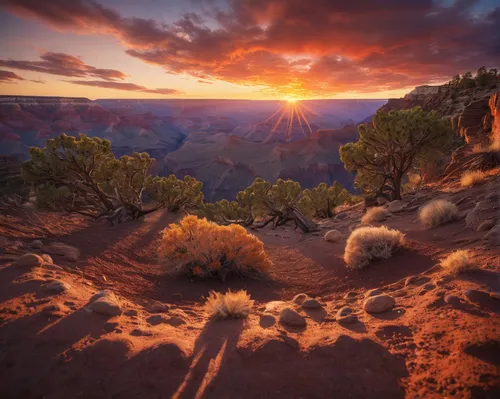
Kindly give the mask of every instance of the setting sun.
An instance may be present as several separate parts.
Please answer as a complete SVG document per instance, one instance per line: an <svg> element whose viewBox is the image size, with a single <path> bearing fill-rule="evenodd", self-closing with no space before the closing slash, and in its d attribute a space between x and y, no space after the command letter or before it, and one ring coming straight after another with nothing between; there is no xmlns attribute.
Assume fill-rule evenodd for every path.
<svg viewBox="0 0 500 399"><path fill-rule="evenodd" d="M299 100L297 98L293 97L287 97L289 96L285 97L285 101L289 103L295 103Z"/></svg>

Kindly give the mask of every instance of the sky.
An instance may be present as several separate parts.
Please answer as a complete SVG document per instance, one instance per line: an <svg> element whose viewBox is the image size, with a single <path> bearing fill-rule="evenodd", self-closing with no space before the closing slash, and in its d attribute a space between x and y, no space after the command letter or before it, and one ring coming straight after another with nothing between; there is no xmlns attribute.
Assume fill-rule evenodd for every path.
<svg viewBox="0 0 500 399"><path fill-rule="evenodd" d="M97 98L211 98L266 99L353 98L399 98L418 85L441 84L457 74L482 67L500 67L500 0L171 0L0 0L0 94L59 96Z"/></svg>

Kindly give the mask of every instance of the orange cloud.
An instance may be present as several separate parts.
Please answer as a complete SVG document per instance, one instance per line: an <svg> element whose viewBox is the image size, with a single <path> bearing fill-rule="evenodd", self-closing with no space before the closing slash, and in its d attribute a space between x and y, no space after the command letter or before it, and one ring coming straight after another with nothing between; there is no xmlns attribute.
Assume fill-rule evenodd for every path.
<svg viewBox="0 0 500 399"><path fill-rule="evenodd" d="M160 66L170 73L187 73L201 80L214 79L246 85L259 85L268 93L289 93L302 96L326 96L341 92L356 91L368 93L442 81L457 73L476 68L483 64L489 66L500 66L500 7L495 7L479 16L474 14L478 0L457 0L450 5L432 0L361 0L357 1L333 0L233 0L228 2L228 7L214 10L202 16L192 13L187 14L173 24L167 25L149 19L125 17L116 11L92 1L81 0L41 2L37 0L7 0L8 10L21 17L35 18L49 24L56 29L87 33L112 35L120 39L129 55L151 64ZM210 28L202 21L207 18L211 20Z"/></svg>

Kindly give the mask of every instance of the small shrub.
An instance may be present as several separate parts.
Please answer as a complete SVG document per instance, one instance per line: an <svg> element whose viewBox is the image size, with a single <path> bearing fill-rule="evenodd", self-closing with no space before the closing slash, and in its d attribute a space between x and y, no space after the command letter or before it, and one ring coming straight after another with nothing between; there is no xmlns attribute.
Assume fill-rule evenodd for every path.
<svg viewBox="0 0 500 399"><path fill-rule="evenodd" d="M245 318L250 314L254 301L250 299L250 295L244 290L233 292L229 289L228 292L224 294L217 292L211 291L204 306L207 313L212 317L220 319L229 318Z"/></svg>
<svg viewBox="0 0 500 399"><path fill-rule="evenodd" d="M223 281L229 275L257 276L267 271L272 265L264 250L263 244L257 237L248 233L246 229L238 225L220 226L212 222L190 215L181 220L180 224L172 224L162 232L162 239L159 249L159 255L165 262L168 271L178 271L202 278L217 278Z"/></svg>
<svg viewBox="0 0 500 399"><path fill-rule="evenodd" d="M366 214L362 217L361 222L363 224L369 224L375 222L381 222L389 215L389 211L386 208L382 207L374 207L367 210Z"/></svg>
<svg viewBox="0 0 500 399"><path fill-rule="evenodd" d="M347 241L344 256L344 260L349 268L356 269L362 269L375 259L387 259L391 257L394 250L404 245L404 234L397 230L389 229L386 226L376 227L362 227L357 229L352 232Z"/></svg>
<svg viewBox="0 0 500 399"><path fill-rule="evenodd" d="M479 170L475 170L473 171L467 171L462 174L461 179L461 186L466 187L470 187L476 184L481 182L485 179L486 175L487 174Z"/></svg>
<svg viewBox="0 0 500 399"><path fill-rule="evenodd" d="M440 265L450 274L458 274L478 269L477 265L473 263L470 254L469 250L458 250L453 252L445 258L441 260Z"/></svg>
<svg viewBox="0 0 500 399"><path fill-rule="evenodd" d="M424 225L428 227L434 227L455 220L458 214L458 208L452 202L445 200L433 200L421 208L419 214L419 218Z"/></svg>

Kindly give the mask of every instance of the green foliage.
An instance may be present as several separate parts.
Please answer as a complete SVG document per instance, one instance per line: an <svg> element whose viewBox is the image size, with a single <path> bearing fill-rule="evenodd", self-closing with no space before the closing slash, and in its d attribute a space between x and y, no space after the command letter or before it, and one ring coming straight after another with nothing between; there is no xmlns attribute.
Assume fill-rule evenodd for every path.
<svg viewBox="0 0 500 399"><path fill-rule="evenodd" d="M306 215L310 215L311 217L322 218L329 218L333 216L333 210L336 206L344 203L348 199L349 195L348 191L342 187L341 183L335 182L329 188L326 183L322 183L311 190L307 189L303 191L299 204L299 209Z"/></svg>
<svg viewBox="0 0 500 399"><path fill-rule="evenodd" d="M158 177L150 178L147 185L148 191L153 199L158 203L160 207L164 207L173 212L183 209L193 209L201 206L203 202L202 183L190 176L185 176L183 180L178 179L172 174L167 177Z"/></svg>
<svg viewBox="0 0 500 399"><path fill-rule="evenodd" d="M355 184L366 192L388 192L392 199L400 199L402 180L410 170L424 163L430 159L434 159L446 149L452 137L452 133L449 121L445 119L441 119L436 112L425 113L419 106L410 110L392 111L388 113L380 109L374 116L373 125L359 125L360 138L356 143L348 143L340 148L341 159L347 171L357 171Z"/></svg>
<svg viewBox="0 0 500 399"><path fill-rule="evenodd" d="M22 173L24 180L32 185L37 196L37 202L40 207L55 210L63 210L97 218L105 217L112 222L119 222L140 217L147 212L143 208L143 198L150 190L152 195L158 202L148 212L173 204L178 208L202 202L201 184L189 176L180 182L174 177L153 179L148 173L155 160L146 153L136 153L116 159L111 150L111 142L95 137L88 137L83 134L73 137L62 134L56 138L48 140L44 148L30 148L31 159L22 164Z"/></svg>
<svg viewBox="0 0 500 399"><path fill-rule="evenodd" d="M496 86L500 80L500 76L496 68L491 68L489 71L485 66L481 66L474 77L470 71L463 74L462 76L458 75L454 76L448 83L448 86L457 90L470 89L475 87L484 88L484 87L488 88Z"/></svg>

